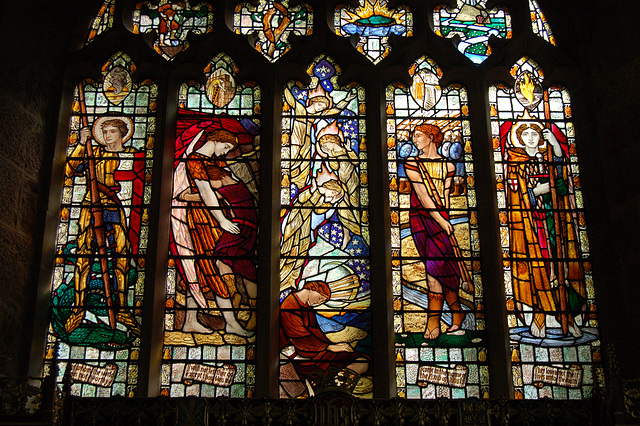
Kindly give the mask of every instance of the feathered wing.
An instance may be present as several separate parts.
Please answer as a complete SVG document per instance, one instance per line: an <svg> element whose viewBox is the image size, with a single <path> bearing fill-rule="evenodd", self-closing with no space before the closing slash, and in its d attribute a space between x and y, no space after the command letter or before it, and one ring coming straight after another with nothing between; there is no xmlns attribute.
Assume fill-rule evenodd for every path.
<svg viewBox="0 0 640 426"><path fill-rule="evenodd" d="M187 221L186 207L187 203L179 199L179 195L190 187L184 161L193 151L197 149L205 132L220 129L224 129L233 133L238 139L239 145L247 146L255 139L259 129L249 120L243 119L239 121L229 117L212 117L208 114L181 108L178 112L182 119L178 120L177 127L179 135L175 143L174 176L174 184L172 202L171 225L171 238L170 249L173 255L180 257L177 267L185 282L188 282L193 296L200 307L206 308L207 304L198 282L194 259L195 251Z"/></svg>
<svg viewBox="0 0 640 426"><path fill-rule="evenodd" d="M307 187L311 170L311 132L314 118L309 117L306 108L296 100L290 85L284 89L285 101L293 111L290 139L290 184L296 186L300 191L294 202L294 208L282 218L281 235L280 283L281 290L295 286L296 282L302 271L311 242L311 224L310 217L314 203L319 200L319 195L314 197L311 188Z"/></svg>
<svg viewBox="0 0 640 426"><path fill-rule="evenodd" d="M298 195L299 208L295 208L288 212L282 219L281 240L280 283L280 287L281 291L291 287L295 287L296 282L307 260L306 258L311 244L311 221L310 217L314 206L318 202L320 197L318 193L312 193L312 188L307 188Z"/></svg>
<svg viewBox="0 0 640 426"><path fill-rule="evenodd" d="M292 110L294 116L290 119L293 121L290 138L291 157L290 182L296 185L298 189L305 187L308 183L308 177L310 172L311 140L310 133L313 123L313 117L307 117L308 113L304 106L299 102L295 98L289 86L284 90L285 100Z"/></svg>

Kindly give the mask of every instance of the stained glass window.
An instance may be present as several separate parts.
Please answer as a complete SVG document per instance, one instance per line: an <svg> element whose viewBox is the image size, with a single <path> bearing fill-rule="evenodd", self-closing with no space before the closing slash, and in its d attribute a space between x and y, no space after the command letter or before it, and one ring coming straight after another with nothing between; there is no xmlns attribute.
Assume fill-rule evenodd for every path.
<svg viewBox="0 0 640 426"><path fill-rule="evenodd" d="M145 34L155 31L157 37L153 42L154 50L168 60L172 59L179 53L188 48L189 44L187 40L187 34L204 34L213 31L213 7L208 3L199 3L192 7L187 0L176 1L166 0L161 0L157 5L147 2L137 4L133 16L133 33L138 34Z"/></svg>
<svg viewBox="0 0 640 426"><path fill-rule="evenodd" d="M118 52L104 65L102 81L84 80L75 87L66 154L65 177L56 245L56 260L53 274L50 329L47 342L46 370L55 358L58 363L58 383L67 373L72 381L71 394L79 396L132 396L137 386L141 328L141 313L145 281L145 260L148 238L157 87L147 79L141 84L133 82L131 75L136 68L127 55Z"/></svg>
<svg viewBox="0 0 640 426"><path fill-rule="evenodd" d="M280 397L294 397L310 396L319 390L333 387L354 389L354 396L372 397L372 386L370 364L371 345L370 324L370 282L368 208L369 203L368 182L364 88L355 83L340 87L337 81L342 70L327 56L319 56L309 67L310 85L290 81L284 89L281 149L281 193L280 330Z"/></svg>
<svg viewBox="0 0 640 426"><path fill-rule="evenodd" d="M260 0L259 4L255 6L249 3L241 3L236 6L234 17L234 29L237 34L250 35L250 43L267 58L273 62L290 50L291 46L288 40L290 35L305 36L312 34L313 26L313 10L309 5L301 4L290 8L288 0L279 2L271 0Z"/></svg>
<svg viewBox="0 0 640 426"><path fill-rule="evenodd" d="M224 54L218 54L205 69L207 79L205 84L190 82L180 86L172 196L170 256L166 289L166 308L161 393L168 396L205 396L251 397L254 393L255 369L255 343L257 286L258 190L260 88L253 83L238 84L235 80L238 70L234 62Z"/></svg>
<svg viewBox="0 0 640 426"><path fill-rule="evenodd" d="M531 17L532 25L532 29L534 33L545 40L553 45L556 45L555 39L552 33L550 26L536 0L529 0L529 6Z"/></svg>
<svg viewBox="0 0 640 426"><path fill-rule="evenodd" d="M567 88L543 85L544 72L531 58L522 58L511 70L515 85L491 85L488 105L470 103L469 99L483 100L487 87L460 85L461 72L453 63L424 55L411 64L406 82L396 82L395 56L413 59L422 54L413 36L413 11L399 0L348 0L313 9L302 0L138 0L130 5L133 37L124 25L113 25L117 0L100 0L85 43L92 46L69 57L70 76L113 42L134 43L129 51L141 70L122 52L94 63L98 80L85 79L74 87L69 127L63 132L64 158L60 218L56 220L55 259L50 268L51 319L46 337L45 373L54 374L59 385L70 378L72 395L89 397L132 396L159 392L166 397L256 397L306 398L331 389L365 398L396 396L412 399L503 397L515 389L516 399L584 399L603 383L597 314L571 101ZM510 12L487 0L448 0L420 10L432 14L436 36L454 39L458 50L476 65L491 56L490 37L512 38ZM496 186L481 207L497 200L499 230L481 220L476 191L476 169L483 189L491 185L486 166L494 170ZM485 324L485 301L503 284L506 332ZM556 44L537 0L519 0L518 12L529 11L534 34ZM490 392L489 363L502 359L501 344L511 357L513 385L498 386L507 376L494 368ZM280 188L259 187L260 164L270 164L279 160ZM342 67L322 51L349 53L346 36L368 60L352 51L355 62ZM154 170L156 137L170 143L162 177ZM181 66L171 62L196 36L209 34ZM273 297L261 313L269 326L257 326L257 287ZM240 76L255 75L252 47L267 59L258 84ZM393 337L371 325L373 314L393 320ZM370 240L369 215L391 227ZM544 55L555 48L530 34L527 19L522 29ZM258 219L278 225L281 233L259 232ZM381 273L372 296L371 258L381 260L374 270ZM258 253L257 241L264 247L280 242L280 253ZM503 42L502 58L515 54L521 45ZM480 229L488 245L502 250L480 254ZM213 35L213 10L227 11L216 30ZM136 77L153 68L155 82ZM146 301L165 303L162 316ZM391 38L402 42L402 50L391 52ZM474 120L487 108L491 121ZM354 73L363 73L362 83L348 81ZM278 340L279 348L256 345ZM549 54L550 67L563 61ZM150 52L142 39L167 61ZM270 268L279 260L279 276ZM488 279L498 271L504 280Z"/></svg>
<svg viewBox="0 0 640 426"><path fill-rule="evenodd" d="M115 0L105 0L103 5L102 5L93 21L89 30L85 44L89 44L97 36L111 28L113 26L113 22L115 9Z"/></svg>
<svg viewBox="0 0 640 426"><path fill-rule="evenodd" d="M391 48L389 41L389 36L394 35L406 37L412 36L413 18L408 8L402 6L395 9L388 9L386 0L360 0L358 8L346 5L341 5L336 8L334 18L334 25L336 34L345 37L358 36L357 50L363 54L374 63L377 63L389 55Z"/></svg>
<svg viewBox="0 0 640 426"><path fill-rule="evenodd" d="M488 373L481 273L474 173L467 90L459 85L440 87L442 71L432 59L423 56L410 67L412 85L395 84L388 87L386 93L388 163L391 217L392 274L397 388L399 396L418 399L488 397Z"/></svg>
<svg viewBox="0 0 640 426"><path fill-rule="evenodd" d="M456 48L476 64L480 64L490 56L491 50L489 43L490 36L508 39L512 37L511 24L511 17L507 10L495 8L490 10L486 9L486 0L457 0L457 7L451 9L443 5L436 7L434 11L434 31L441 37L451 38L457 35L461 38Z"/></svg>
<svg viewBox="0 0 640 426"><path fill-rule="evenodd" d="M513 87L499 85L490 87L489 94L503 261L514 386L517 398L534 399L546 397L557 399L580 399L592 396L594 388L603 382L593 279L591 269L589 241L586 228L575 133L569 91L560 87L542 88L543 70L531 59L524 57L510 70L516 82Z"/></svg>

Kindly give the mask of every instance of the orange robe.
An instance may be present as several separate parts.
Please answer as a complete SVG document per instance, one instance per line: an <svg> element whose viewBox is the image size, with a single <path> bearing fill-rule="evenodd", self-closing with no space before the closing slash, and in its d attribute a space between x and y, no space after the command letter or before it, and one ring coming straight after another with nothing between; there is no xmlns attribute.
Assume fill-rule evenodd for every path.
<svg viewBox="0 0 640 426"><path fill-rule="evenodd" d="M559 233L558 238L555 228L553 210L551 210L550 193L533 199L531 190L539 183L548 182L548 165L544 163L544 173L539 173L540 165L523 150L518 148L508 148L509 163L507 174L507 202L512 270L512 281L515 299L524 304L533 307L534 311L554 314L560 310L557 264L563 267L564 284L568 289L568 308L575 313L579 312L586 298L583 269L576 226L571 213L570 194L565 181L569 177L566 165L554 165L555 186L558 205ZM560 247L560 261L556 262L551 261L556 257L556 240Z"/></svg>

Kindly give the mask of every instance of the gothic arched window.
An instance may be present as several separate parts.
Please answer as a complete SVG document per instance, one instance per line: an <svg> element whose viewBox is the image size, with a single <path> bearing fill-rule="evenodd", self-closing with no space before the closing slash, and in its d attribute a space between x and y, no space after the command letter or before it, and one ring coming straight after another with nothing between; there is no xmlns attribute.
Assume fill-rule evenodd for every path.
<svg viewBox="0 0 640 426"><path fill-rule="evenodd" d="M69 56L69 68L85 74L60 107L68 130L57 144L66 157L53 167L51 198L60 199L55 246L43 248L55 260L42 275L50 295L50 324L38 324L33 343L44 350L45 374L55 374L59 385L69 379L75 396L309 397L330 388L363 397L416 399L488 397L584 399L603 383L595 294L576 146L580 146L580 129L575 126L569 92L575 81L553 69L572 66L555 47L556 41L537 0L512 0L488 10L486 0L460 0L445 3L409 1L392 9L386 0L360 0L358 4L261 0L257 2L160 0L135 3L105 0L92 22L83 48ZM32 359L33 372L42 367L42 357Z"/></svg>

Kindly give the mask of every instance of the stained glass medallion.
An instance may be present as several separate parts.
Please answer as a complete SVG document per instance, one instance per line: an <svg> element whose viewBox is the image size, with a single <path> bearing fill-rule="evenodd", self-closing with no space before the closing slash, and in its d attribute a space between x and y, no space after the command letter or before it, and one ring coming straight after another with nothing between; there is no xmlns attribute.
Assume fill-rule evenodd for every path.
<svg viewBox="0 0 640 426"><path fill-rule="evenodd" d="M281 156L280 325L280 396L290 398L305 397L326 389L337 388L360 397L372 397L370 314L370 275L368 207L369 203L364 88L356 83L340 86L337 81L342 69L330 58L320 55L307 69L311 82L307 85L293 81L285 87L283 97Z"/></svg>
<svg viewBox="0 0 640 426"><path fill-rule="evenodd" d="M534 399L546 397L556 399L579 399L592 397L595 387L604 385L593 280L575 136L569 91L560 87L543 88L544 72L534 60L524 57L510 71L516 82L513 87L494 85L489 90L504 276L514 385L517 399Z"/></svg>
<svg viewBox="0 0 640 426"><path fill-rule="evenodd" d="M133 33L138 34L146 34L155 31L157 37L153 42L154 50L168 60L172 59L179 53L189 47L187 39L187 34L204 34L213 31L213 7L208 3L199 3L192 7L188 0L175 1L167 0L160 0L158 4L150 2L138 3L133 14Z"/></svg>
<svg viewBox="0 0 640 426"><path fill-rule="evenodd" d="M550 26L536 0L529 0L529 7L531 16L532 28L533 32L537 35L553 45L556 45L555 38L552 33Z"/></svg>
<svg viewBox="0 0 640 426"><path fill-rule="evenodd" d="M258 209L259 133L260 88L254 83L238 84L235 79L239 70L228 56L219 53L205 68L206 84L188 82L180 87L173 181L170 252L166 288L166 302L161 394L168 396L234 397L243 398L253 396L255 385L255 333L256 329Z"/></svg>
<svg viewBox="0 0 640 426"><path fill-rule="evenodd" d="M270 61L274 62L291 49L289 39L290 35L305 36L311 35L313 30L313 10L309 5L301 4L290 8L288 0L279 1L267 0L260 0L257 6L247 3L241 3L236 6L234 17L234 29L236 33L250 36L249 42Z"/></svg>
<svg viewBox="0 0 640 426"><path fill-rule="evenodd" d="M84 80L75 87L70 123L64 184L56 245L56 256L52 287L51 316L44 370L48 374L55 359L58 364L58 384L67 374L71 380L71 395L88 397L133 396L137 386L141 328L141 313L145 284L145 270L151 193L157 86L148 80L140 84L133 82L131 76L136 68L127 55L118 52L103 67L103 81Z"/></svg>
<svg viewBox="0 0 640 426"><path fill-rule="evenodd" d="M334 25L336 34L345 37L358 36L357 50L363 54L375 64L376 64L389 55L391 48L389 41L389 36L394 35L406 37L412 36L413 30L413 19L412 14L407 7L401 6L395 9L388 9L386 0L360 0L358 7L346 5L341 5L336 8L334 18Z"/></svg>
<svg viewBox="0 0 640 426"><path fill-rule="evenodd" d="M458 85L440 87L442 71L432 59L423 56L410 67L412 85L393 84L386 89L387 134L391 231L392 271L397 390L399 396L416 399L488 397L489 387L478 225L468 101L466 89Z"/></svg>
<svg viewBox="0 0 640 426"><path fill-rule="evenodd" d="M105 0L91 24L85 44L88 44L93 41L95 37L108 30L113 26L113 22L115 10L115 0Z"/></svg>
<svg viewBox="0 0 640 426"><path fill-rule="evenodd" d="M457 45L457 49L476 64L480 64L490 56L491 50L489 43L490 36L508 39L512 37L511 22L511 17L507 10L498 8L486 10L486 0L457 0L457 6L452 9L444 5L437 6L434 11L434 29L437 35L447 38L451 38L458 34L460 40Z"/></svg>

